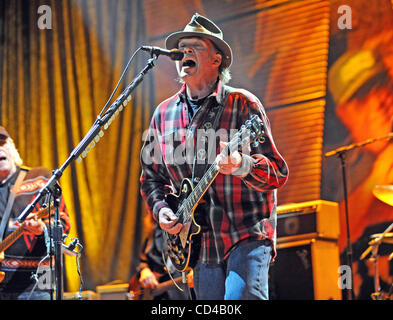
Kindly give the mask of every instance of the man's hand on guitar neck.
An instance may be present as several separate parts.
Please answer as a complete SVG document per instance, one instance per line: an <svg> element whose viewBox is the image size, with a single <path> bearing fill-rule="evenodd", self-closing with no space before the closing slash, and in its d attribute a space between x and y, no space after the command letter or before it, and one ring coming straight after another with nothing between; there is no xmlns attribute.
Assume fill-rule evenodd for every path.
<svg viewBox="0 0 393 320"><path fill-rule="evenodd" d="M239 151L235 150L230 155L219 154L216 159L219 167L220 173L227 175L233 175L241 177L245 177L251 171L252 163L252 159L248 155L248 157L243 154L239 153ZM228 143L220 141L220 145L223 150L226 147Z"/></svg>
<svg viewBox="0 0 393 320"><path fill-rule="evenodd" d="M176 234L180 232L183 226L182 224L178 223L178 219L174 213L170 208L166 207L160 209L159 214L159 224L162 230L163 230L171 234Z"/></svg>
<svg viewBox="0 0 393 320"><path fill-rule="evenodd" d="M45 225L43 221L41 219L37 219L37 217L35 213L31 213L27 216L26 220L22 223L24 232L30 235L35 235L37 236L43 234ZM19 225L21 224L17 223L15 224Z"/></svg>
<svg viewBox="0 0 393 320"><path fill-rule="evenodd" d="M146 267L141 270L139 281L141 284L143 288L148 288L153 289L158 285L157 276L152 272L150 268Z"/></svg>

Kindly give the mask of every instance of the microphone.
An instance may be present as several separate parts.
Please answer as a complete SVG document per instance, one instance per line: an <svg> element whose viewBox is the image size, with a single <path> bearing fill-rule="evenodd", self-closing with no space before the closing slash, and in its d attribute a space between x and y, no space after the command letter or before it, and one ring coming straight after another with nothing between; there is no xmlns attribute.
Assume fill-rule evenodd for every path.
<svg viewBox="0 0 393 320"><path fill-rule="evenodd" d="M184 57L184 53L178 49L174 49L170 50L163 49L159 47L151 46L143 46L140 48L144 51L150 52L152 54L159 55L163 55L167 56L173 60L180 60Z"/></svg>

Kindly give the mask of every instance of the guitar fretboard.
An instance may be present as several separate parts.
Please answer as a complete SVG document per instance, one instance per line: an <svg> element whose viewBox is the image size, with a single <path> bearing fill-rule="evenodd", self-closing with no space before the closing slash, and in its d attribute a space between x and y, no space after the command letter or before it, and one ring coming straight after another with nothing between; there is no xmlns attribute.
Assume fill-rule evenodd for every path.
<svg viewBox="0 0 393 320"><path fill-rule="evenodd" d="M209 168L203 176L200 181L193 190L187 198L182 204L176 214L178 217L183 216L183 221L186 221L187 215L191 215L191 212L201 199L208 188L217 176L219 172L219 167L215 161Z"/></svg>
<svg viewBox="0 0 393 320"><path fill-rule="evenodd" d="M4 240L0 242L0 253L4 251L10 246L23 234L24 230L24 228L22 224L20 227L19 227L5 238ZM45 207L36 212L36 216L38 220L48 215L49 208ZM52 204L51 214L54 210L54 208Z"/></svg>
<svg viewBox="0 0 393 320"><path fill-rule="evenodd" d="M5 238L0 244L0 252L2 252L4 251L16 241L23 233L23 226L21 226L18 228L12 233Z"/></svg>
<svg viewBox="0 0 393 320"><path fill-rule="evenodd" d="M201 199L218 174L219 172L219 167L216 160L209 168L203 176L200 181L185 200L180 206L176 213L177 217L183 216L183 221L186 221L192 214L193 210ZM237 133L234 136L231 140L221 152L221 154L228 155L229 151L242 149L245 146L247 146L257 138L261 138L264 134L262 121L255 114L250 120L246 121L246 126L242 126L241 130ZM264 142L263 138L260 142Z"/></svg>

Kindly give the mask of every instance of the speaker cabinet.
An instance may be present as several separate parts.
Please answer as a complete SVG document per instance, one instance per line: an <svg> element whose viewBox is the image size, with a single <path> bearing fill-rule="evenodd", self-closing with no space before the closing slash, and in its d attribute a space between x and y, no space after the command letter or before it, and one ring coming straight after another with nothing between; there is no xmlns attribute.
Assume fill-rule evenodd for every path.
<svg viewBox="0 0 393 320"><path fill-rule="evenodd" d="M340 264L338 247L336 241L330 241L313 238L285 243L281 243L277 245L277 256L275 261L270 268L269 275L270 286L269 287L271 300L341 300L341 291L338 286L339 275L338 270Z"/></svg>
<svg viewBox="0 0 393 320"><path fill-rule="evenodd" d="M316 200L312 201L299 203L293 203L277 206L277 242L287 242L307 238L321 238L333 240L337 240L339 237L340 228L339 227L339 208L337 203L324 200Z"/></svg>

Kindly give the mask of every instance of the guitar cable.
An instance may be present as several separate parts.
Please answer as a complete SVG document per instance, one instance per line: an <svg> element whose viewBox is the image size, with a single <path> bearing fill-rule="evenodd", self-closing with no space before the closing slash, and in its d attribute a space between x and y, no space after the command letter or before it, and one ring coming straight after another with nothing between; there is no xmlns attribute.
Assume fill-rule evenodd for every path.
<svg viewBox="0 0 393 320"><path fill-rule="evenodd" d="M184 290L178 286L174 279L169 270L170 270L165 260L165 258L164 251L161 251L162 255L162 259L168 274L175 286L182 292L184 292ZM194 300L193 297L191 289L187 282L185 284L183 280L182 282L186 285L187 289L187 291L189 299L190 300ZM185 273L183 271L182 276L184 280L186 277Z"/></svg>
<svg viewBox="0 0 393 320"><path fill-rule="evenodd" d="M82 245L78 240L76 245L80 248L78 253L76 256L76 262L77 270L80 280L80 287L79 291L77 295L78 300L82 300L82 291L84 284L83 278L80 269L79 259L80 257L80 253L83 249L83 247Z"/></svg>
<svg viewBox="0 0 393 320"><path fill-rule="evenodd" d="M170 272L170 270L165 260L165 256L163 251L161 251L162 255L162 259L168 274L172 281L175 286L182 292L184 292L184 290L178 286Z"/></svg>
<svg viewBox="0 0 393 320"><path fill-rule="evenodd" d="M35 281L35 283L28 296L27 300L31 300L30 299L37 286L39 282L39 279L38 274L40 270L40 266L42 262L43 262L48 258L50 257L50 247L51 249L50 242L51 242L48 234L48 230L45 224L44 227L44 232L45 242L47 249L47 255L42 258L39 263L37 267L36 272L31 275L31 279Z"/></svg>

